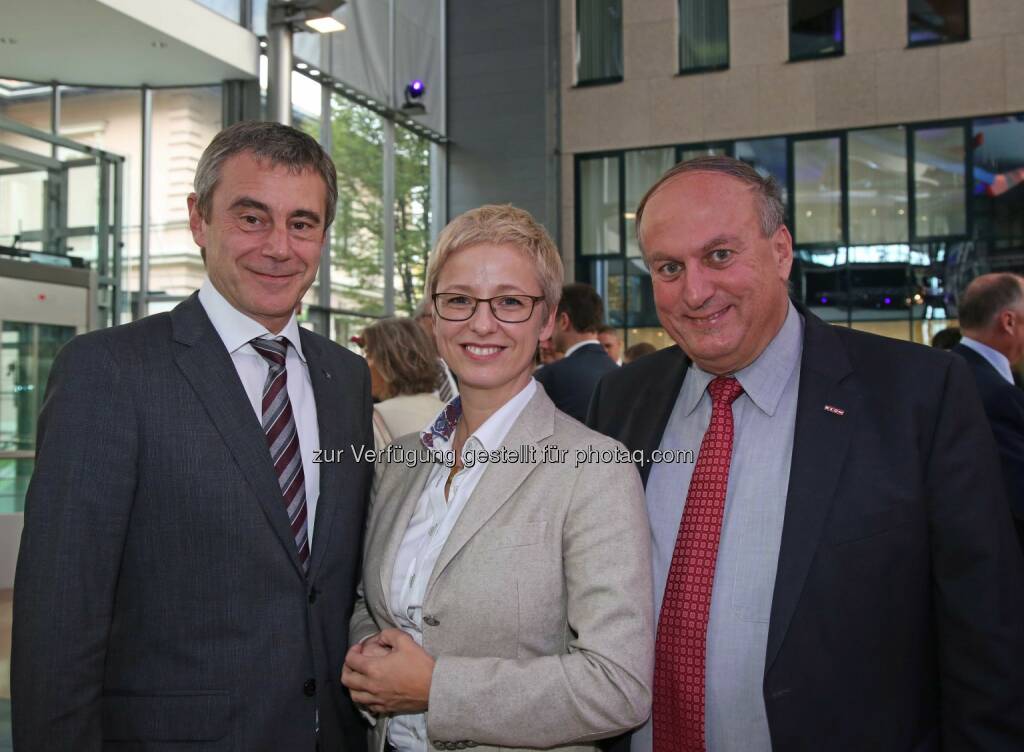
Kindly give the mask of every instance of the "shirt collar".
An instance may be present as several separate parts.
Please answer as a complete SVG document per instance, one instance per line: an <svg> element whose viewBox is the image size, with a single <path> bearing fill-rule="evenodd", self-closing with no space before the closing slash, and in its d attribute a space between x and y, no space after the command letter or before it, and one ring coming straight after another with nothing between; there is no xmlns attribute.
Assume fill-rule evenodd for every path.
<svg viewBox="0 0 1024 752"><path fill-rule="evenodd" d="M537 382L531 378L527 385L518 393L491 415L466 441L463 449L470 448L477 444L486 451L492 451L500 447L508 432L537 390ZM435 419L420 435L421 443L428 449L437 452L451 449L456 426L462 414L461 396L456 396L442 410Z"/></svg>
<svg viewBox="0 0 1024 752"><path fill-rule="evenodd" d="M217 289L207 277L199 290L198 297L210 320L229 353L233 353L248 345L251 340L259 337L270 338L281 336L286 337L304 364L306 360L302 348L298 323L294 312L280 334L272 334L266 327L235 308Z"/></svg>
<svg viewBox="0 0 1024 752"><path fill-rule="evenodd" d="M601 344L598 339L594 338L578 342L565 351L564 357L567 358L575 352L585 346L595 344L600 346Z"/></svg>
<svg viewBox="0 0 1024 752"><path fill-rule="evenodd" d="M803 335L803 318L790 301L787 314L782 327L765 349L752 363L734 374L750 400L766 415L773 416L777 408L784 390L794 370L799 365L802 353ZM692 362L683 384L681 396L684 414L689 415L694 411L715 375L705 371Z"/></svg>
<svg viewBox="0 0 1024 752"><path fill-rule="evenodd" d="M991 347L983 343L966 336L962 336L960 343L979 354L989 362L1002 377L1010 383L1014 383L1012 371L1009 360L1005 355Z"/></svg>

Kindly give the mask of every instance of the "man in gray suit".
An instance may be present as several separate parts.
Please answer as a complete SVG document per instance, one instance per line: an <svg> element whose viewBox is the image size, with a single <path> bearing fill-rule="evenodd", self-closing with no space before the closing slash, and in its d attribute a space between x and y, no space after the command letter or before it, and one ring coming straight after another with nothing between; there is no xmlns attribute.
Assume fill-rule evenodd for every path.
<svg viewBox="0 0 1024 752"><path fill-rule="evenodd" d="M63 349L54 364L40 421L36 468L26 502L25 524L15 582L12 675L15 750L228 750L232 752L364 749L365 736L339 682L346 649L371 467L357 461L349 445L373 447L369 377L363 361L326 339L297 326L294 310L315 277L326 229L334 215L337 192L334 166L315 140L293 128L271 123L241 123L218 133L199 161L193 194L188 197L191 230L206 263L208 278L200 290L170 312L78 337ZM318 450L338 461L319 465Z"/></svg>

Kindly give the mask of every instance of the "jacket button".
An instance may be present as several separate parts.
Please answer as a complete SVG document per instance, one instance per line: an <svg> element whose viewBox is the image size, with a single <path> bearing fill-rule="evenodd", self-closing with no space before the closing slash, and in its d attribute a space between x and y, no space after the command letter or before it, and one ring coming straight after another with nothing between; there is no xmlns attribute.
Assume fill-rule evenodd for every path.
<svg viewBox="0 0 1024 752"><path fill-rule="evenodd" d="M311 588L308 595L308 600L309 604L314 604L317 599L318 592L315 588Z"/></svg>
<svg viewBox="0 0 1024 752"><path fill-rule="evenodd" d="M303 685L303 691L306 696L311 697L315 695L316 691L316 684L315 679L310 678L305 681Z"/></svg>
<svg viewBox="0 0 1024 752"><path fill-rule="evenodd" d="M440 623L439 620L432 616L428 615L423 617L423 622L429 626L434 627L439 626Z"/></svg>

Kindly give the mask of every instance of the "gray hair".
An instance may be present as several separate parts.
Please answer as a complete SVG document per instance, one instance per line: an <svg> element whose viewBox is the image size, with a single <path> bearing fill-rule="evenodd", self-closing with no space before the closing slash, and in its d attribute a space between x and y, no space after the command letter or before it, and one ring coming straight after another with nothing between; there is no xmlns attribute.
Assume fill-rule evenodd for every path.
<svg viewBox="0 0 1024 752"><path fill-rule="evenodd" d="M636 210L635 223L637 237L642 249L641 221L646 205L652 196L665 184L680 175L688 173L707 172L726 175L737 179L749 186L755 193L763 237L770 238L785 222L785 208L782 198L782 189L773 176L763 176L745 162L727 156L704 156L679 163L667 171L646 193L641 200Z"/></svg>
<svg viewBox="0 0 1024 752"><path fill-rule="evenodd" d="M1018 306L1024 298L1024 279L1013 272L983 274L973 280L962 294L958 306L958 316L962 330L983 330L991 326L998 315L1004 310Z"/></svg>
<svg viewBox="0 0 1024 752"><path fill-rule="evenodd" d="M261 161L267 161L276 166L283 166L296 173L310 169L324 180L327 197L324 221L325 231L334 219L338 193L336 170L332 160L315 139L299 130L276 122L244 121L227 127L218 133L204 151L199 161L194 180L197 208L204 219L209 220L213 193L219 182L223 163L236 154L248 152Z"/></svg>

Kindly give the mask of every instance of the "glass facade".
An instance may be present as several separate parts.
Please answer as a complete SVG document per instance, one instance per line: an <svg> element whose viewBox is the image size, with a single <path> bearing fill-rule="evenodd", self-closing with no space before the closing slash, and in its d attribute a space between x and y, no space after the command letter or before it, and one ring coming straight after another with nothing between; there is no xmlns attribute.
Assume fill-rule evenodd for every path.
<svg viewBox="0 0 1024 752"><path fill-rule="evenodd" d="M579 174L579 200L584 209L583 215L589 219L580 226L580 254L585 255L602 255L619 252L622 239L620 173L621 158L616 156L581 159L578 164Z"/></svg>
<svg viewBox="0 0 1024 752"><path fill-rule="evenodd" d="M842 241L842 221L840 157L841 143L838 137L800 140L793 144L794 185L793 190L794 239L800 244L833 243Z"/></svg>
<svg viewBox="0 0 1024 752"><path fill-rule="evenodd" d="M1018 269L1024 256L1024 113L1003 116L790 136L576 155L576 279L592 283L605 298L609 325L624 329L627 345L640 341L658 342L659 327L650 280L635 237L635 207L646 191L673 164L672 153L685 159L715 153L732 155L778 181L785 197L795 252L791 283L792 294L823 319L887 335L927 341L955 312L955 294L976 274L995 269Z"/></svg>
<svg viewBox="0 0 1024 752"><path fill-rule="evenodd" d="M844 25L842 0L790 0L789 7L790 39L790 60L796 60L844 54Z"/></svg>
<svg viewBox="0 0 1024 752"><path fill-rule="evenodd" d="M679 72L695 72L722 69L729 66L728 0L678 0L679 34Z"/></svg>
<svg viewBox="0 0 1024 752"><path fill-rule="evenodd" d="M594 84L621 81L623 77L622 16L622 0L576 0L576 30L575 59L577 84Z"/></svg>
<svg viewBox="0 0 1024 752"><path fill-rule="evenodd" d="M968 36L968 0L908 0L908 44L912 46L967 40Z"/></svg>

